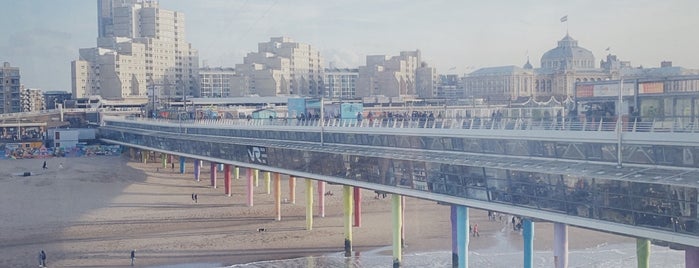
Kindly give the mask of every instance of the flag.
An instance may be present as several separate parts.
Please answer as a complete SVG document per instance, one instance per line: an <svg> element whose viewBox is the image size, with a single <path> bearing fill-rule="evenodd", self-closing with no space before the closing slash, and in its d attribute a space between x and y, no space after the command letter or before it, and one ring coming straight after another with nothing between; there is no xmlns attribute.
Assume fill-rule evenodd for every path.
<svg viewBox="0 0 699 268"><path fill-rule="evenodd" d="M561 17L560 20L562 22L566 22L568 18L567 14L566 16Z"/></svg>

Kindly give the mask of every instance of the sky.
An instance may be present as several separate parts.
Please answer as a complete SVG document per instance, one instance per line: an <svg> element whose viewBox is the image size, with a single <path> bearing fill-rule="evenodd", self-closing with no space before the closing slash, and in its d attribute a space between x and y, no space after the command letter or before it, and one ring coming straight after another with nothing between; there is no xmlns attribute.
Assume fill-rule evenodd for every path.
<svg viewBox="0 0 699 268"><path fill-rule="evenodd" d="M241 62L246 53L257 51L257 43L269 41L270 37L287 36L297 42L306 43L320 51L326 66L331 62L337 67L355 68L364 64L366 55L397 55L402 51L422 50L422 61L436 68L438 73L462 75L483 67L513 65L522 66L529 57L534 67L540 67L540 57L568 33L583 47L592 51L598 63L610 52L635 66L656 67L664 60L672 61L675 67L699 68L699 15L699 1L693 0L516 0L475 1L471 0L432 0L426 1L364 0L346 1L324 0L286 1L278 0L160 0L160 8L184 12L187 40L199 51L200 61L212 67L218 66L231 67ZM0 62L10 62L12 66L20 67L21 83L30 88L70 91L70 62L78 58L78 48L96 47L97 27L97 0L22 0L3 4L4 11L0 19ZM559 21L567 15L567 22Z"/></svg>

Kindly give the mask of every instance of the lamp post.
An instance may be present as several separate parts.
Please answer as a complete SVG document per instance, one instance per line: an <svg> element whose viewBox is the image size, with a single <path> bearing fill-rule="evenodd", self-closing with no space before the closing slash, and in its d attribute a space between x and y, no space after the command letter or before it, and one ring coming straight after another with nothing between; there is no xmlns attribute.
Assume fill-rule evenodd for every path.
<svg viewBox="0 0 699 268"><path fill-rule="evenodd" d="M619 71L619 78L620 82L619 87L617 117L617 129L616 127L617 135L617 168L622 168L622 117L623 111L622 113L623 96L622 98L623 92L623 80L621 70L621 65Z"/></svg>
<svg viewBox="0 0 699 268"><path fill-rule="evenodd" d="M324 144L324 125L325 121L324 117L324 94L321 95L320 108L320 116L321 130L320 143L322 147Z"/></svg>

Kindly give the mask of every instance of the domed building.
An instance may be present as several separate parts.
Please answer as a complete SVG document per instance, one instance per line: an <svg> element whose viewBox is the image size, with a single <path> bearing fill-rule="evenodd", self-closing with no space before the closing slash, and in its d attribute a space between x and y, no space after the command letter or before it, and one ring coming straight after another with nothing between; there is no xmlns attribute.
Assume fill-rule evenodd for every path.
<svg viewBox="0 0 699 268"><path fill-rule="evenodd" d="M579 46L577 41L567 34L558 42L558 46L544 53L541 59L541 68L534 68L528 60L522 67L512 66L488 67L479 69L467 75L464 79L464 84L466 95L478 98L486 98L495 102L507 102L522 97L533 97L540 100L548 100L552 96L562 100L574 94L574 87L576 82L593 81L603 80L611 77L609 70L595 67L595 57L591 51Z"/></svg>
<svg viewBox="0 0 699 268"><path fill-rule="evenodd" d="M566 36L558 42L558 46L544 53L541 59L541 67L535 71L536 75L534 89L534 96L548 97L553 96L561 99L574 94L574 90L575 82L603 80L609 77L609 72L600 68L595 68L595 59L592 52L578 45L578 41L574 39L567 33Z"/></svg>

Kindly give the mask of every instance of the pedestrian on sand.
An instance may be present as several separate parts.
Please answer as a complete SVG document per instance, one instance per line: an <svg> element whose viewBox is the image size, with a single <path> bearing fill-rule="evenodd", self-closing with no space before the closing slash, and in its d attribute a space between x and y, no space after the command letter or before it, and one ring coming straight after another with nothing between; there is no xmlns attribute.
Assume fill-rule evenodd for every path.
<svg viewBox="0 0 699 268"><path fill-rule="evenodd" d="M175 166L174 162L172 163L171 164L171 169L174 170Z"/></svg>
<svg viewBox="0 0 699 268"><path fill-rule="evenodd" d="M473 237L479 237L478 224L474 224L473 227Z"/></svg>
<svg viewBox="0 0 699 268"><path fill-rule="evenodd" d="M45 252L43 249L40 251L41 267L46 267L46 259L47 257Z"/></svg>
<svg viewBox="0 0 699 268"><path fill-rule="evenodd" d="M130 254L131 262L131 266L134 266L135 258L135 249L131 251Z"/></svg>
<svg viewBox="0 0 699 268"><path fill-rule="evenodd" d="M194 203L195 198L195 194L193 193L192 192L191 197L191 198Z"/></svg>
<svg viewBox="0 0 699 268"><path fill-rule="evenodd" d="M198 195L196 194L194 194L194 197L195 203L198 203Z"/></svg>
<svg viewBox="0 0 699 268"><path fill-rule="evenodd" d="M43 167L41 168L46 169L47 169L47 163L45 160L43 163Z"/></svg>

